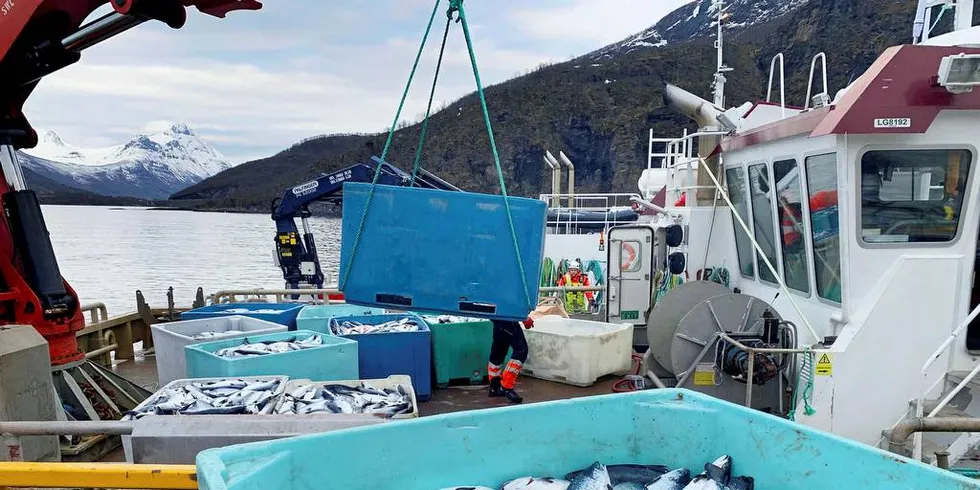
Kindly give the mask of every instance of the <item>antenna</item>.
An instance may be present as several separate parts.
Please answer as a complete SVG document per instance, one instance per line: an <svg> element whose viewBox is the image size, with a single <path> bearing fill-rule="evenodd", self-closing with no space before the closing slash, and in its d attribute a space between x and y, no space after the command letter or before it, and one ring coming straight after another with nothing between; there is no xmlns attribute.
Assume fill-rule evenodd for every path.
<svg viewBox="0 0 980 490"><path fill-rule="evenodd" d="M724 6L724 0L712 0L712 7L717 10L717 22L718 26L717 37L715 44L717 52L717 69L715 74L713 83L714 103L716 106L724 110L725 106L725 86L727 79L723 74L734 70L724 64L724 21L727 16L728 7Z"/></svg>

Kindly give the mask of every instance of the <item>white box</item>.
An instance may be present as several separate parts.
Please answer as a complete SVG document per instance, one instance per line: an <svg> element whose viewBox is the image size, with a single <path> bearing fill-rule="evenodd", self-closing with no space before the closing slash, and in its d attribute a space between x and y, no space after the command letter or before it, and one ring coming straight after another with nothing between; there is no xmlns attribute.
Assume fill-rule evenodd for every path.
<svg viewBox="0 0 980 490"><path fill-rule="evenodd" d="M161 386L176 380L187 378L186 360L184 350L185 346L199 343L244 337L254 335L283 332L287 331L287 326L244 316L233 315L220 317L163 323L151 325L151 331L155 350L158 380ZM225 332L235 330L242 332L205 339L194 339L193 336L206 332Z"/></svg>
<svg viewBox="0 0 980 490"><path fill-rule="evenodd" d="M529 349L529 356L523 371L533 377L583 387L592 385L600 377L612 374L627 374L632 366L632 356L633 326L629 324L615 324L563 318L558 316L546 316L535 320L534 328L525 331Z"/></svg>

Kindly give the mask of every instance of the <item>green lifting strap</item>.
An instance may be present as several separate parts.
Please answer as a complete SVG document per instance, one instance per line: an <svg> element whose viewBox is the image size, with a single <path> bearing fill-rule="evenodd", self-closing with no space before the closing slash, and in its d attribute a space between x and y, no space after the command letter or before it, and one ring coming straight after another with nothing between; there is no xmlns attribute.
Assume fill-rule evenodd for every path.
<svg viewBox="0 0 980 490"><path fill-rule="evenodd" d="M532 299L526 285L527 281L525 275L524 267L517 238L515 226L508 197L499 155L494 136L481 80L463 5L463 0L450 0L450 9L458 10L460 22L461 22L474 75L478 93L494 159L495 166L498 174L500 188L504 201L519 271L521 278L521 284L530 313L534 307L536 298Z"/></svg>
<svg viewBox="0 0 980 490"><path fill-rule="evenodd" d="M420 139L417 149L410 184L414 185L417 174L421 168L421 158L431 112L431 108L444 54L449 31L454 13L458 13L458 21L462 27L476 83L482 111L490 142L510 230L523 290L529 312L535 305L526 286L527 281L505 183L499 155L492 128L485 96L462 0L449 0L449 8L447 12L447 22L431 90L426 114L422 124ZM396 127L434 21L441 0L436 0L434 7L405 89L378 165L361 218L349 261L340 285L342 291L349 279L366 219L383 162L385 162Z"/></svg>
<svg viewBox="0 0 980 490"><path fill-rule="evenodd" d="M423 152L423 148L426 137L432 106L445 51L447 41L450 28L453 18L451 8L447 13L447 19L443 37L430 94L430 96L420 132L420 138L418 143L410 182L410 186L414 186L418 173L421 168L421 164Z"/></svg>

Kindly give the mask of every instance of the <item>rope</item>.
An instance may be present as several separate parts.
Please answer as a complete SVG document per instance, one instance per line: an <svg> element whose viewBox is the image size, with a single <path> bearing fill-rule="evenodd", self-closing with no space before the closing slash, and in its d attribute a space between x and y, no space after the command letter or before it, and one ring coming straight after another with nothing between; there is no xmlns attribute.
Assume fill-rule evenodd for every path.
<svg viewBox="0 0 980 490"><path fill-rule="evenodd" d="M338 289L344 290L349 279L350 275L357 252L370 206L383 164L386 160L401 114L420 61L421 57L442 0L436 0L427 26L404 91L384 146L382 154L375 171L368 197L363 210L349 260L343 277Z"/></svg>
<svg viewBox="0 0 980 490"><path fill-rule="evenodd" d="M516 234L516 230L508 197L499 155L495 141L483 88L473 47L470 33L462 0L450 0L450 11L457 10L464 34L480 101L498 176L501 193L503 198L510 229L522 285L526 301L529 309L533 309L534 305L531 298L531 294L528 290L524 267Z"/></svg>
<svg viewBox="0 0 980 490"><path fill-rule="evenodd" d="M798 407L797 403L798 398L802 398L804 405L804 414L808 416L814 415L816 411L811 405L813 389L814 375L815 354L808 348L804 348L803 361L801 364L794 389L792 404L787 416L788 420L795 421L796 417L796 412ZM800 393L800 387L804 377L806 377L806 381L802 391L802 397L798 396Z"/></svg>
<svg viewBox="0 0 980 490"><path fill-rule="evenodd" d="M413 169L410 181L410 186L414 186L421 164L424 143L426 138L429 121L435 93L443 60L450 28L453 19L451 9L447 14L447 20L433 80L428 103L421 129L419 142L417 147Z"/></svg>

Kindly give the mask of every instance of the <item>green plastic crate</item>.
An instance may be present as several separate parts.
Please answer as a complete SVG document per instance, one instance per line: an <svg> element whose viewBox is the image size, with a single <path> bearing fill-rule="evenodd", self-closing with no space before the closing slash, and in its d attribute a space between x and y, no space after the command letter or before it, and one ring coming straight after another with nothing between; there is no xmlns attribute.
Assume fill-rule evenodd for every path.
<svg viewBox="0 0 980 490"><path fill-rule="evenodd" d="M472 384L482 383L487 374L487 364L492 341L492 323L488 320L474 319L468 322L440 324L436 319L437 315L421 315L431 330L433 364L437 388L446 388L452 381L467 380Z"/></svg>

